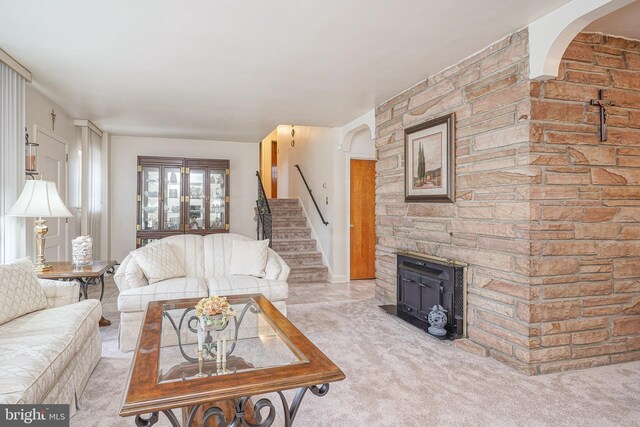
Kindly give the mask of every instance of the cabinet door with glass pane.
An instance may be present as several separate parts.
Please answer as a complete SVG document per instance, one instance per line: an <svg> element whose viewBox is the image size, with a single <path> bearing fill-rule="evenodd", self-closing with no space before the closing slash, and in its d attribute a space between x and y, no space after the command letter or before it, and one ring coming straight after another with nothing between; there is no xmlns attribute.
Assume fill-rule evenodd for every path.
<svg viewBox="0 0 640 427"><path fill-rule="evenodd" d="M222 231L226 230L229 223L228 218L228 179L226 174L226 170L220 169L209 169L208 174L208 180L209 190L208 195L209 199L208 208L208 229Z"/></svg>
<svg viewBox="0 0 640 427"><path fill-rule="evenodd" d="M190 167L188 175L188 231L193 232L206 230L206 176L207 172L206 168L198 168Z"/></svg>
<svg viewBox="0 0 640 427"><path fill-rule="evenodd" d="M174 232L183 231L184 227L182 200L184 200L182 193L182 176L183 166L162 166L163 174L163 192L161 201L163 209L162 214L162 231L172 231Z"/></svg>
<svg viewBox="0 0 640 427"><path fill-rule="evenodd" d="M160 230L160 212L161 188L160 179L161 167L152 165L139 166L140 182L139 187L142 188L138 197L139 204L138 211L138 231L149 231L151 232Z"/></svg>

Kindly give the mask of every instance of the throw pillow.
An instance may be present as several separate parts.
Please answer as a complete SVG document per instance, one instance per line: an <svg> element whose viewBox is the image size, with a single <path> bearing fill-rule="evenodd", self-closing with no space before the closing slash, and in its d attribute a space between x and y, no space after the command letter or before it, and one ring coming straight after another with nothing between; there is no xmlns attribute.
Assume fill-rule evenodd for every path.
<svg viewBox="0 0 640 427"><path fill-rule="evenodd" d="M130 288L137 288L145 286L149 284L147 279L144 273L135 259L131 258L127 264L124 273L126 279L129 284Z"/></svg>
<svg viewBox="0 0 640 427"><path fill-rule="evenodd" d="M232 246L230 268L229 272L233 275L248 275L258 277L264 277L265 273L265 268L267 261L269 240L262 240L258 241L248 240L232 240Z"/></svg>
<svg viewBox="0 0 640 427"><path fill-rule="evenodd" d="M183 265L178 259L169 244L162 242L155 244L145 246L136 250L131 253L134 260L139 266L148 280L148 284L152 284L167 279L186 276L185 270Z"/></svg>
<svg viewBox="0 0 640 427"><path fill-rule="evenodd" d="M0 265L0 325L10 321L25 314L44 309L47 304L47 300L44 291L40 285L37 277L33 270L32 262L28 259L24 258L8 264Z"/></svg>

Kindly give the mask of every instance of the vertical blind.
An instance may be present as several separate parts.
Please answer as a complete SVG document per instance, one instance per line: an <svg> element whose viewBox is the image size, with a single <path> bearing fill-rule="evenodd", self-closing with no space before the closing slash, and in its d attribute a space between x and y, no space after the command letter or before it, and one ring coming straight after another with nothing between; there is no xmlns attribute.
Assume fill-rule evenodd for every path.
<svg viewBox="0 0 640 427"><path fill-rule="evenodd" d="M4 63L0 62L0 263L6 263L24 256L26 236L25 231L25 222L23 218L9 217L4 215L17 199L24 185L25 175L25 79Z"/></svg>

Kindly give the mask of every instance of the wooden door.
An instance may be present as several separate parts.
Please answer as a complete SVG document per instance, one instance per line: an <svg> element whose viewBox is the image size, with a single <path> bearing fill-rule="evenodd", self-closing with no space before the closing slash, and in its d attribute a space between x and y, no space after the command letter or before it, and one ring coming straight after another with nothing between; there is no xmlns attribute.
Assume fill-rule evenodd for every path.
<svg viewBox="0 0 640 427"><path fill-rule="evenodd" d="M272 141L271 144L271 198L276 199L277 197L277 157L278 153L277 146L277 141Z"/></svg>
<svg viewBox="0 0 640 427"><path fill-rule="evenodd" d="M52 181L56 183L57 189L61 199L68 207L67 196L67 142L60 137L50 132L43 129L36 129L36 141L39 145L39 158L38 169L44 180ZM47 218L48 232L46 236L45 251L45 257L49 262L60 261L64 261L69 259L69 247L68 218Z"/></svg>
<svg viewBox="0 0 640 427"><path fill-rule="evenodd" d="M350 160L350 276L351 280L360 279L370 279L375 277L375 246L376 242L375 231L375 160Z"/></svg>

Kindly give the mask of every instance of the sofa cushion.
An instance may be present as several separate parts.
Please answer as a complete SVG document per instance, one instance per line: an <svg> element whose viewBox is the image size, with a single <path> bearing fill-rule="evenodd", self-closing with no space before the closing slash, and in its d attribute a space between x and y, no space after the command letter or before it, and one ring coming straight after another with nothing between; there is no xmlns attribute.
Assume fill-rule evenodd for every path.
<svg viewBox="0 0 640 427"><path fill-rule="evenodd" d="M184 267L168 243L163 242L158 244L145 246L132 252L132 256L135 262L139 265L150 284L169 279L179 277L183 277L186 275Z"/></svg>
<svg viewBox="0 0 640 427"><path fill-rule="evenodd" d="M45 397L56 383L64 370L96 327L101 315L101 308L98 300L87 300L81 302L31 313L0 326L0 403L38 403Z"/></svg>
<svg viewBox="0 0 640 427"><path fill-rule="evenodd" d="M288 284L284 281L272 280L248 276L236 275L234 276L227 276L211 277L207 278L208 287L210 296L220 296L261 293L267 298L272 301L277 301L286 299L288 295Z"/></svg>
<svg viewBox="0 0 640 427"><path fill-rule="evenodd" d="M232 250L229 271L230 275L246 275L258 277L265 277L265 267L267 262L269 239L256 241L235 239L232 242Z"/></svg>
<svg viewBox="0 0 640 427"><path fill-rule="evenodd" d="M190 277L205 277L205 261L203 243L204 237L197 235L185 234L167 237L150 244L156 244L161 242L165 242L170 245L176 256L185 268L185 276Z"/></svg>
<svg viewBox="0 0 640 427"><path fill-rule="evenodd" d="M147 305L151 301L203 297L207 297L207 287L204 279L200 278L173 278L138 288L129 289L120 293L118 299L118 310L122 312L132 312L145 310Z"/></svg>
<svg viewBox="0 0 640 427"><path fill-rule="evenodd" d="M25 314L44 309L47 304L45 293L39 283L36 275L33 270L33 265L29 259L25 258L8 264L0 265L0 325L17 318Z"/></svg>

